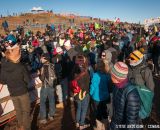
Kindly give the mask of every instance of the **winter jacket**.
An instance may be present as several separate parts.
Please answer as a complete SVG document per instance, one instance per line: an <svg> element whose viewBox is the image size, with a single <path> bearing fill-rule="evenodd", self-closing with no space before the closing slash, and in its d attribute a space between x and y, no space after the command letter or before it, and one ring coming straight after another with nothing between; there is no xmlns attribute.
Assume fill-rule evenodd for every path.
<svg viewBox="0 0 160 130"><path fill-rule="evenodd" d="M131 83L142 86L144 85L154 92L154 88L155 86L153 78L152 72L148 66L143 63L140 64L140 65L133 67L130 66L129 69L128 78L131 82Z"/></svg>
<svg viewBox="0 0 160 130"><path fill-rule="evenodd" d="M66 69L64 68L62 68L62 56L58 54L54 56L52 60L52 61L55 66L55 72L58 79L58 82L60 82L62 78L62 69Z"/></svg>
<svg viewBox="0 0 160 130"><path fill-rule="evenodd" d="M75 64L72 70L72 72L70 78L71 80L70 85L72 86L70 86L72 90L73 93L75 94L73 87L76 87L71 83L74 82L76 80L79 87L82 91L83 92L81 93L86 92L86 94L89 94L90 77L89 73L90 72L83 67L81 67L77 64ZM77 100L79 100L79 95L80 93L76 95L75 98Z"/></svg>
<svg viewBox="0 0 160 130"><path fill-rule="evenodd" d="M86 72L86 74L84 76L79 79L78 80L77 82L79 86L80 86L82 90L87 92L88 94L89 92L89 87L90 81L90 77L88 72Z"/></svg>
<svg viewBox="0 0 160 130"><path fill-rule="evenodd" d="M6 59L2 59L1 69L0 82L0 83L5 84L9 85L8 86L8 89L10 93L11 96L20 96L28 92L28 86L30 79L29 74L25 68L21 63L13 63L9 61Z"/></svg>
<svg viewBox="0 0 160 130"><path fill-rule="evenodd" d="M127 84L122 88L114 87L113 94L113 115L111 125L111 129L114 130L120 130L119 128L115 128L119 125L126 125L126 129L123 130L138 130L136 129L131 129L127 128L127 125L137 125L139 122L139 118L140 102L140 98L137 89L133 89L132 91L128 93L127 90L128 92L127 88L128 88L130 84L129 83L125 83Z"/></svg>
<svg viewBox="0 0 160 130"><path fill-rule="evenodd" d="M160 43L158 42L157 42L153 44L152 53L152 54L155 58L156 55L156 57L160 56Z"/></svg>
<svg viewBox="0 0 160 130"><path fill-rule="evenodd" d="M74 59L77 54L79 54L73 49L75 48L71 48L70 50L65 53L62 57L62 69L63 67L62 74L63 79L64 78L68 77L70 81L70 79L71 73L74 66L74 60L76 59Z"/></svg>
<svg viewBox="0 0 160 130"><path fill-rule="evenodd" d="M93 74L93 77L91 81L90 92L90 94L93 100L94 99L96 101L103 101L108 100L109 96L109 91L108 91L110 79L110 76L107 74L99 72L97 72Z"/></svg>
<svg viewBox="0 0 160 130"><path fill-rule="evenodd" d="M45 65L44 63L41 69L41 71L40 78L43 83L43 86L46 87L55 87L55 86L57 83L57 77L55 71L55 66L53 64L49 63L45 63Z"/></svg>

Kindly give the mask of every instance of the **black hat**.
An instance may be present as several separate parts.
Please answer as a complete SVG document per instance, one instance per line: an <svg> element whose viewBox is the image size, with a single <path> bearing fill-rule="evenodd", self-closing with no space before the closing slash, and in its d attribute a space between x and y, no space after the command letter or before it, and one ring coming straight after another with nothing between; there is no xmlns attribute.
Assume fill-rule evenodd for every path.
<svg viewBox="0 0 160 130"><path fill-rule="evenodd" d="M44 57L48 62L50 59L50 57L48 53L44 53L43 55L42 53L42 57Z"/></svg>

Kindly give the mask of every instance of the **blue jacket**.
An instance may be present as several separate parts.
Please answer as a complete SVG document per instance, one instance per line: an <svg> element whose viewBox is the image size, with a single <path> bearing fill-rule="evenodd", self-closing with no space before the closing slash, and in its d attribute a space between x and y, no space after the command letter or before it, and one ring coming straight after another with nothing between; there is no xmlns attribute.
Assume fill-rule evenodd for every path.
<svg viewBox="0 0 160 130"><path fill-rule="evenodd" d="M93 77L91 81L90 92L90 94L93 100L94 99L96 101L103 101L108 100L109 96L109 92L108 89L110 80L110 76L107 74L99 72L97 72L93 74Z"/></svg>

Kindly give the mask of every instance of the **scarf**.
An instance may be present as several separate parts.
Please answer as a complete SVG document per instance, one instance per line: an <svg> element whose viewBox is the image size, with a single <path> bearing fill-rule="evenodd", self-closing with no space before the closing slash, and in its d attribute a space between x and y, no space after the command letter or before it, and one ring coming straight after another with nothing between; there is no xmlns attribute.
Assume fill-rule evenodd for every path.
<svg viewBox="0 0 160 130"><path fill-rule="evenodd" d="M125 86L128 82L128 78L127 78L120 83L117 83L114 85L118 88L124 88Z"/></svg>

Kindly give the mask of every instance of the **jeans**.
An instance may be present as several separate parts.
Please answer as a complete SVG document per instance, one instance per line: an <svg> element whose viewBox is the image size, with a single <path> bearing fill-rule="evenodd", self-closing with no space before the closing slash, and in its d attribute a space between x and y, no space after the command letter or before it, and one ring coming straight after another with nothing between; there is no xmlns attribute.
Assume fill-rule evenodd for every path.
<svg viewBox="0 0 160 130"><path fill-rule="evenodd" d="M90 98L88 93L85 98L82 100L78 100L76 101L77 105L76 118L76 122L80 124L80 125L84 125L85 123L85 119L88 108Z"/></svg>
<svg viewBox="0 0 160 130"><path fill-rule="evenodd" d="M40 118L42 119L46 119L46 100L48 96L49 104L49 116L54 116L55 112L55 103L54 88L52 87L44 87L46 88L42 87L41 89L40 96Z"/></svg>
<svg viewBox="0 0 160 130"><path fill-rule="evenodd" d="M56 86L56 92L58 99L59 104L60 103L63 102L63 94L62 85L60 84Z"/></svg>
<svg viewBox="0 0 160 130"><path fill-rule="evenodd" d="M11 97L16 111L16 117L18 121L18 126L23 126L24 128L24 130L31 130L31 125L30 110L31 107L30 106L30 101L29 94L27 93L25 94L24 94L20 96Z"/></svg>

